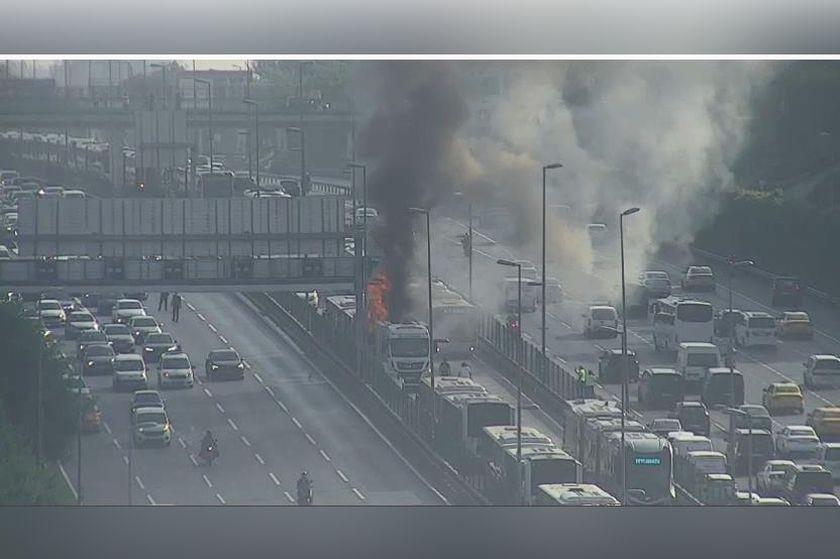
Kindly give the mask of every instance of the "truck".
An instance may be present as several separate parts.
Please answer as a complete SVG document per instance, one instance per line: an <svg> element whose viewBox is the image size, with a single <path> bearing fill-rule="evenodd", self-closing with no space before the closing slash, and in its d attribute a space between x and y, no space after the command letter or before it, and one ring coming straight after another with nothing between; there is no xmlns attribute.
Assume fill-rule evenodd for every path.
<svg viewBox="0 0 840 559"><path fill-rule="evenodd" d="M503 307L506 312L514 313L518 312L520 299L519 290L519 282L518 277L505 277L501 283L501 290L503 294ZM521 288L521 306L522 312L536 312L539 298L539 288L524 277L523 276Z"/></svg>
<svg viewBox="0 0 840 559"><path fill-rule="evenodd" d="M410 392L416 392L421 382L423 375L430 370L431 352L430 338L428 329L423 323L416 322L393 323L388 321L377 323L375 350L379 364L386 375L401 389Z"/></svg>

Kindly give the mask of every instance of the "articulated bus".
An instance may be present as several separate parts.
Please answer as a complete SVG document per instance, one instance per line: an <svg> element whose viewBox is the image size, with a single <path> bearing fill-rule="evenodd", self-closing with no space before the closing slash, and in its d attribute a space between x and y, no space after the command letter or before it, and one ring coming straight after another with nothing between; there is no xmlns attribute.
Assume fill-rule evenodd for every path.
<svg viewBox="0 0 840 559"><path fill-rule="evenodd" d="M654 300L650 305L650 312L653 324L653 330L654 346L656 350L676 351L681 342L706 342L713 343L714 329L712 304L708 302L671 296L666 298Z"/></svg>

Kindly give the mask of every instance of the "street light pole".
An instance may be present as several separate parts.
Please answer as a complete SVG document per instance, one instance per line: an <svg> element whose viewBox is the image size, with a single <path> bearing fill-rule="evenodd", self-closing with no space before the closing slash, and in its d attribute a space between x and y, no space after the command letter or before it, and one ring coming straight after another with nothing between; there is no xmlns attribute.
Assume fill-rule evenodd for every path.
<svg viewBox="0 0 840 559"><path fill-rule="evenodd" d="M259 106L258 102L250 99L245 99L243 102L254 108L255 122L256 159L257 160L256 171L256 176L257 194L259 197L260 189L260 147L259 124ZM251 173L251 147L249 146L249 177ZM250 145L250 133L249 135L249 143Z"/></svg>
<svg viewBox="0 0 840 559"><path fill-rule="evenodd" d="M301 168L300 191L301 196L306 194L304 183L305 177L305 134L302 127L288 127L286 130L300 134L300 146L298 150L301 154L300 163L301 161Z"/></svg>
<svg viewBox="0 0 840 559"><path fill-rule="evenodd" d="M130 507L133 503L133 490L132 479L133 457L133 453L134 441L133 436L129 428L129 436L128 443L129 447L127 468L128 474L128 504Z"/></svg>
<svg viewBox="0 0 840 559"><path fill-rule="evenodd" d="M408 210L416 214L424 214L426 218L427 232L427 264L428 306L428 316L430 347L430 381L432 393L434 393L435 387L434 364L435 351L434 342L433 310L432 289L431 247L430 211L426 209L413 207ZM432 438L434 441L435 435L435 427L436 415L435 410L436 406L432 406Z"/></svg>
<svg viewBox="0 0 840 559"><path fill-rule="evenodd" d="M213 174L213 136L212 113L212 89L210 80L199 78L194 78L194 82L202 83L207 86L208 94L208 116L209 140L210 173Z"/></svg>
<svg viewBox="0 0 840 559"><path fill-rule="evenodd" d="M727 317L727 323L730 330L729 364L730 380L731 385L730 402L731 407L735 408L735 394L734 359L736 342L735 335L735 327L733 319L733 300L732 281L735 268L743 266L750 266L754 265L754 261L748 260L736 261L734 256L730 256L729 261L728 295L729 303L729 314Z"/></svg>
<svg viewBox="0 0 840 559"><path fill-rule="evenodd" d="M353 162L348 165L352 170L361 169L362 173L362 207L366 209L363 214L362 225L362 231L363 237L361 245L361 273L362 279L361 294L361 300L357 302L357 312L360 307L363 311L363 316L367 318L367 275L368 271L367 256L367 238L368 234L367 223L367 204L366 165ZM366 371L367 355L366 351L367 345L367 331L363 328L361 334L363 348L362 357L362 366ZM354 189L352 194L353 200L353 213L352 220L354 232L356 225L356 217L355 213L357 208L355 186L355 173L353 173L353 179Z"/></svg>
<svg viewBox="0 0 840 559"><path fill-rule="evenodd" d="M624 217L638 212L641 208L635 207L623 211L620 215L620 247L621 269L622 309L622 390L621 423L622 467L622 503L625 507L628 503L627 472L626 421L629 388L628 386L627 353L626 297L625 268L624 245Z"/></svg>
<svg viewBox="0 0 840 559"><path fill-rule="evenodd" d="M552 163L542 167L542 260L541 264L542 268L541 305L541 348L543 356L546 357L546 176L548 170L553 169L561 168L563 164L557 163ZM540 360L541 366L545 360Z"/></svg>
<svg viewBox="0 0 840 559"><path fill-rule="evenodd" d="M81 435L82 429L82 391L80 387L79 391L78 404L77 431L77 504L82 506L83 500L82 475L82 439Z"/></svg>

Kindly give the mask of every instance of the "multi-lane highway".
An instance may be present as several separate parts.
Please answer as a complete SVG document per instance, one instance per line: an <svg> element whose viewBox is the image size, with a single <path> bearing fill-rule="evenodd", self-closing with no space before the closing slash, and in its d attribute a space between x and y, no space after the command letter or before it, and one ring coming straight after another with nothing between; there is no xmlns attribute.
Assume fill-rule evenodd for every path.
<svg viewBox="0 0 840 559"><path fill-rule="evenodd" d="M109 376L86 377L103 415L103 431L82 438L82 485L85 504L127 504L130 494L133 504L293 504L297 477L306 469L314 481L316 503L342 505L379 504L443 504L440 497L324 378L285 336L250 307L240 296L232 294L189 294L177 324L166 311L157 312L157 294L151 294L146 309L158 319L164 331L172 333L196 367L196 385L191 389L171 389L163 393L174 430L173 444L167 448L131 448L128 405L130 393L113 393ZM236 347L249 366L244 381L207 381L204 372L204 361L210 349ZM210 466L196 462L197 447L207 428L218 438L221 457ZM76 484L75 456L65 464L70 478ZM65 342L64 353L76 355L71 342ZM156 388L154 364L150 370L151 388Z"/></svg>
<svg viewBox="0 0 840 559"><path fill-rule="evenodd" d="M809 355L819 353L840 353L840 313L814 299L806 299L806 307L817 330L814 340L780 340L776 349L739 349L736 367L744 374L746 403L762 404L762 390L773 382L791 381L802 384L803 363ZM620 339L586 339L582 333L582 314L596 293L607 293L606 285L620 285L620 279L550 265L549 259L548 276L559 277L566 293L562 303L549 305L546 320L546 344L549 351L563 360L571 368L581 365L597 371L597 357L603 349L620 347ZM512 247L501 241L504 237L497 231L477 227L474 235L473 286L475 298L485 309L500 313L498 280L507 274L507 270L495 263L497 258L528 259L538 263L538 244L530 250ZM468 286L467 265L457 236L464 234L466 221L457 215L438 218L433 230L433 274L464 293ZM650 322L646 319L628 320L628 346L637 352L641 368L656 366L673 366L673 357L653 350ZM759 280L739 273L733 282L733 307L743 310L760 310L769 312L770 287ZM840 404L840 390L805 390L805 414L774 417L774 429L780 429L785 425L805 424L806 414L817 407ZM718 284L715 293L691 293L692 297L710 301L716 309L728 307L727 270L718 270ZM712 411L714 443L717 448L724 451L723 430L728 424L727 416L718 411ZM540 337L540 313L523 314L523 333L539 343ZM686 262L660 262L651 263L650 268L668 271L677 286ZM638 410L634 384L629 391L633 408L641 412L644 423L669 412ZM617 399L620 395L620 385L606 385L606 391ZM746 488L746 479L740 479L738 485ZM474 370L486 370L486 366L479 364ZM612 303L618 307L621 301L616 300Z"/></svg>

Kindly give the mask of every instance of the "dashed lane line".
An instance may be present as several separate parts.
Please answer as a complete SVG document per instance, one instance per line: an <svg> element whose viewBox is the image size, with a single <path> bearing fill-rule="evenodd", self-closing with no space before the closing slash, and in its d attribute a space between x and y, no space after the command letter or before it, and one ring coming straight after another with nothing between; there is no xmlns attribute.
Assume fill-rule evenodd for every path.
<svg viewBox="0 0 840 559"><path fill-rule="evenodd" d="M145 487L139 476L135 476L135 480L138 485L140 488L140 489L145 491L146 488Z"/></svg>
<svg viewBox="0 0 840 559"><path fill-rule="evenodd" d="M275 485L280 486L281 484L279 480L275 475L273 472L269 472L268 475L270 478L275 484Z"/></svg>
<svg viewBox="0 0 840 559"><path fill-rule="evenodd" d="M284 491L284 494L289 502L293 503L295 502L293 498L289 493L288 491Z"/></svg>
<svg viewBox="0 0 840 559"><path fill-rule="evenodd" d="M265 461L264 460L259 453L255 453L254 455L256 460L262 465L265 465Z"/></svg>
<svg viewBox="0 0 840 559"><path fill-rule="evenodd" d="M123 455L122 458L125 464L127 465L129 464L129 460L127 456L125 455Z"/></svg>
<svg viewBox="0 0 840 559"><path fill-rule="evenodd" d="M224 408L222 407L220 403L218 403L217 401L216 406L220 413L224 414L225 412Z"/></svg>
<svg viewBox="0 0 840 559"><path fill-rule="evenodd" d="M190 461L192 462L194 466L198 466L198 464L193 454L190 454L189 457Z"/></svg>
<svg viewBox="0 0 840 559"><path fill-rule="evenodd" d="M249 440L243 435L242 436L241 434L240 439L247 447L251 447L252 446Z"/></svg>
<svg viewBox="0 0 840 559"><path fill-rule="evenodd" d="M253 373L254 378L261 384L265 383L264 382L262 378L259 374L260 373Z"/></svg>
<svg viewBox="0 0 840 559"><path fill-rule="evenodd" d="M216 497L222 505L226 505L226 502L222 495L218 493L216 493Z"/></svg>
<svg viewBox="0 0 840 559"><path fill-rule="evenodd" d="M122 448L119 442L115 437L114 439L112 439L114 445L118 450L122 451Z"/></svg>
<svg viewBox="0 0 840 559"><path fill-rule="evenodd" d="M220 341L225 344L229 344L228 340L222 335L220 333L218 337L219 337Z"/></svg>
<svg viewBox="0 0 840 559"><path fill-rule="evenodd" d="M212 332L217 333L218 333L218 331L215 326L211 323L208 323L208 327Z"/></svg>
<svg viewBox="0 0 840 559"><path fill-rule="evenodd" d="M349 483L349 480L346 476L340 469L336 469L336 471L337 475L341 478L343 482L348 483Z"/></svg>
<svg viewBox="0 0 840 559"><path fill-rule="evenodd" d="M313 446L317 446L317 444L316 442L308 433L304 433L304 434L307 439Z"/></svg>
<svg viewBox="0 0 840 559"><path fill-rule="evenodd" d="M213 396L210 390L206 388L203 388L204 393L209 397L212 398Z"/></svg>
<svg viewBox="0 0 840 559"><path fill-rule="evenodd" d="M298 420L294 417L291 418L291 419L294 424L300 429L302 429L302 426Z"/></svg>
<svg viewBox="0 0 840 559"><path fill-rule="evenodd" d="M202 477L208 488L212 488L213 486L206 474L202 474Z"/></svg>
<svg viewBox="0 0 840 559"><path fill-rule="evenodd" d="M356 488L352 488L353 493L361 500L364 501L366 500L366 497Z"/></svg>
<svg viewBox="0 0 840 559"><path fill-rule="evenodd" d="M238 427L234 421L230 418L228 418L227 421L230 426L233 430L237 431L239 430Z"/></svg>
<svg viewBox="0 0 840 559"><path fill-rule="evenodd" d="M331 462L331 459L324 450L319 450L319 451L322 456L327 462Z"/></svg>
<svg viewBox="0 0 840 559"><path fill-rule="evenodd" d="M184 440L180 437L178 437L178 441L180 446L184 449L186 449L186 444Z"/></svg>
<svg viewBox="0 0 840 559"><path fill-rule="evenodd" d="M200 313L196 313L198 318L202 321L206 321L206 318Z"/></svg>
<svg viewBox="0 0 840 559"><path fill-rule="evenodd" d="M103 427L108 434L111 435L112 433L111 429L107 422L103 421L102 423Z"/></svg>
<svg viewBox="0 0 840 559"><path fill-rule="evenodd" d="M146 498L150 505L156 506L157 504L150 494L146 493Z"/></svg>

